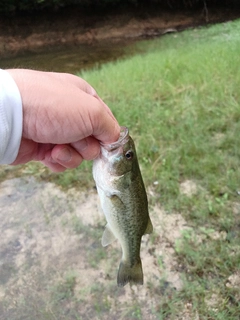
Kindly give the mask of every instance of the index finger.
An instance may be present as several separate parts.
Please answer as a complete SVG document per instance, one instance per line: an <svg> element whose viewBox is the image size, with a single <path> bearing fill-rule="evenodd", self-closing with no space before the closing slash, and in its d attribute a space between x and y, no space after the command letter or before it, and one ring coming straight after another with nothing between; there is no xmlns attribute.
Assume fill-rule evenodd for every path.
<svg viewBox="0 0 240 320"><path fill-rule="evenodd" d="M81 90L90 95L93 97L94 97L102 103L105 109L113 119L115 121L117 121L113 114L111 110L107 105L99 96L94 88L86 81L80 77L72 74L66 73L60 73L52 72L52 75L57 78L62 80L64 83L66 80L71 83L77 87ZM120 130L120 126L118 129L119 133L118 136L119 138Z"/></svg>
<svg viewBox="0 0 240 320"><path fill-rule="evenodd" d="M66 81L72 84L82 91L91 96L97 100L89 106L89 118L91 119L92 129L92 135L97 139L103 143L111 143L117 141L119 137L120 133L120 126L117 121L110 109L98 95L95 89L87 82L83 79L77 76L71 74L63 73L54 73L53 71L52 76L57 78L65 83Z"/></svg>
<svg viewBox="0 0 240 320"><path fill-rule="evenodd" d="M112 143L118 140L118 139L120 135L120 126L115 118L112 113L109 113L106 108L103 108L103 103L101 100L97 100L99 101L93 105L88 109L89 113L89 118L91 122L92 126L92 134L96 139L105 144Z"/></svg>

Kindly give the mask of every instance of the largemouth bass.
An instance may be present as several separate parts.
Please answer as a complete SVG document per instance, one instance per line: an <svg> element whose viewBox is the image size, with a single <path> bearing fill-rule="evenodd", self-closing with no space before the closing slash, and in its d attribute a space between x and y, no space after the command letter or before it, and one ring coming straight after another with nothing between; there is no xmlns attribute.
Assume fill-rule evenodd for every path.
<svg viewBox="0 0 240 320"><path fill-rule="evenodd" d="M102 245L107 246L116 239L120 242L122 249L122 258L119 267L117 279L118 286L125 286L128 282L136 284L143 284L143 276L142 265L140 255L141 238L145 234L151 233L153 229L151 221L149 217L147 196L138 163L137 156L133 140L130 136L126 127L121 127L121 132L119 140L113 144L101 145L101 152L99 157L93 161L93 176L96 183L97 189L100 199L101 206L107 221L107 224L102 239Z"/></svg>

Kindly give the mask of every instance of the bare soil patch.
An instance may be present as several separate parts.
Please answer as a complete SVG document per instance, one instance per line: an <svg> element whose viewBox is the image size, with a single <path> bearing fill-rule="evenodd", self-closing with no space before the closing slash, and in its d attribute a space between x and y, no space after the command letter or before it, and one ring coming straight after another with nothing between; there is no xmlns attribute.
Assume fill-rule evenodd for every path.
<svg viewBox="0 0 240 320"><path fill-rule="evenodd" d="M105 226L105 219L99 211L98 197L95 189L84 192L80 192L75 189L70 189L66 193L53 183L40 182L32 178L16 178L0 183L0 309L1 319L55 319L52 314L58 319L78 319L76 315L85 319L120 319L128 319L129 314L140 312L145 319L157 319L157 314L152 310L157 310L160 299L168 299L175 290L180 290L182 285L181 274L178 270L177 261L175 257L175 241L181 236L181 232L187 227L185 220L178 214L168 214L158 206L150 208L150 214L155 229L152 235L143 237L141 253L144 273L144 286L118 288L116 284L116 275L121 256L121 250L117 242L106 248L102 248L100 239Z"/></svg>

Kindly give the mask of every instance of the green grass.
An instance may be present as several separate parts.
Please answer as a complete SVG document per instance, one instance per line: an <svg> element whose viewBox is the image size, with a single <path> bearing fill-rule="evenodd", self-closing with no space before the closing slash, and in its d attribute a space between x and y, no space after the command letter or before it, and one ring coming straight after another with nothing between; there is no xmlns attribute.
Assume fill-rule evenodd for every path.
<svg viewBox="0 0 240 320"><path fill-rule="evenodd" d="M182 304L191 303L193 314L197 313L201 319L235 319L240 313L239 295L236 288L225 287L229 276L240 270L240 209L234 211L234 206L239 203L240 198L237 192L240 188L240 145L238 137L240 130L240 38L240 20L209 27L186 31L180 34L169 35L163 38L138 43L141 53L125 60L104 65L98 70L82 72L81 75L95 87L100 95L109 105L121 125L128 126L137 146L139 160L146 185L151 187L154 181L159 181L154 187L156 198L151 198L149 202L159 202L169 212L180 212L192 228L191 234L183 234L181 243L177 243L175 248L179 263L185 271L185 282L183 290L175 295L166 309L166 315L162 315L164 308L160 308L159 319L174 319L180 300ZM180 184L187 180L194 181L198 187L198 192L190 197L180 193ZM220 298L217 308L207 307L207 301L214 292ZM222 239L212 239L209 233L216 231L225 235ZM205 239L199 243L197 237Z"/></svg>
<svg viewBox="0 0 240 320"><path fill-rule="evenodd" d="M113 110L119 122L128 127L137 144L139 158L147 184L151 184L154 180L159 180L159 188L164 204L179 209L178 188L179 182L188 179L197 180L212 196L217 196L224 191L228 193L231 199L236 198L236 192L240 175L238 168L240 151L237 137L240 127L239 86L240 82L239 57L240 42L238 38L239 22L220 25L211 28L185 32L176 36L172 35L165 38L138 44L146 49L145 53L114 64L109 64L96 71L82 73L82 76L92 84Z"/></svg>
<svg viewBox="0 0 240 320"><path fill-rule="evenodd" d="M240 187L240 145L239 141L240 121L240 20L169 35L157 39L140 42L136 45L141 53L120 61L103 65L100 69L82 72L80 75L94 86L100 95L111 108L120 124L128 127L137 147L139 160L146 185L154 190L155 196L149 198L151 204L159 203L170 214L178 212L186 219L189 229L183 231L181 238L174 245L175 254L183 276L184 284L182 290L165 292L160 278L158 292L151 283L147 284L152 300L159 296L159 301L151 312L155 319L175 319L187 309L190 315L187 319L236 320L240 315L239 287L227 286L230 276L239 272L240 268ZM54 175L36 164L18 168L21 174L37 174L40 179L51 180L66 188L73 186L86 188L93 185L90 164L85 164L76 170ZM117 301L118 295L113 288L107 289L97 284L91 291L96 315L107 317L112 302L109 297ZM64 278L62 282L54 287L60 298L70 299L75 285L75 274ZM119 318L134 319L143 319L141 304L134 298L132 307L127 306L123 314L118 314ZM181 193L181 183L188 180L193 181L197 186L197 193L190 195ZM94 262L94 269L107 254L97 247L95 252L97 259L89 255L89 260ZM71 222L75 233L82 232L83 226L75 220ZM12 170L0 172L4 179L13 175ZM160 241L155 233L152 237L152 243ZM209 302L214 297L213 307ZM105 295L98 295L105 290ZM217 239L214 234L220 235Z"/></svg>

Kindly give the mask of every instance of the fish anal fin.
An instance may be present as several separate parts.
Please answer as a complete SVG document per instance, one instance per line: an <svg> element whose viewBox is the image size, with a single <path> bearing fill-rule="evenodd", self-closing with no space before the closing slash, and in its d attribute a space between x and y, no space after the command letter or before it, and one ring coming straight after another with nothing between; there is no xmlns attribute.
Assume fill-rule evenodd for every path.
<svg viewBox="0 0 240 320"><path fill-rule="evenodd" d="M121 261L118 272L117 281L118 286L121 287L125 286L128 283L134 284L143 285L143 275L142 266L140 258L139 259L139 260L135 265L131 267L127 262Z"/></svg>
<svg viewBox="0 0 240 320"><path fill-rule="evenodd" d="M102 237L102 241L101 242L104 247L110 244L114 241L116 240L116 238L114 234L112 232L108 224L107 224Z"/></svg>
<svg viewBox="0 0 240 320"><path fill-rule="evenodd" d="M149 234L153 232L153 226L151 221L149 217L147 227L144 233L145 234Z"/></svg>

